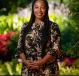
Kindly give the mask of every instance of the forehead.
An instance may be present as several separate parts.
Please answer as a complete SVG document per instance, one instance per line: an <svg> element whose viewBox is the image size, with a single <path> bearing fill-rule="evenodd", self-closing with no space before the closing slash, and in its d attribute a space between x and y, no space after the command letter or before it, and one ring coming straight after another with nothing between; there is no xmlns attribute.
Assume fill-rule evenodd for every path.
<svg viewBox="0 0 79 76"><path fill-rule="evenodd" d="M46 6L44 1L42 0L37 0L34 5L39 5Z"/></svg>

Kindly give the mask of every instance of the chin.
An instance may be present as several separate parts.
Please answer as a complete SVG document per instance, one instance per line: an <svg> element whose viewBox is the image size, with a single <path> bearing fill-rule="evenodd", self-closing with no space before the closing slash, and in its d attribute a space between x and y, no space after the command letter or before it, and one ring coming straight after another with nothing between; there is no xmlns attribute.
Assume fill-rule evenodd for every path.
<svg viewBox="0 0 79 76"><path fill-rule="evenodd" d="M43 17L38 17L39 20L43 20Z"/></svg>

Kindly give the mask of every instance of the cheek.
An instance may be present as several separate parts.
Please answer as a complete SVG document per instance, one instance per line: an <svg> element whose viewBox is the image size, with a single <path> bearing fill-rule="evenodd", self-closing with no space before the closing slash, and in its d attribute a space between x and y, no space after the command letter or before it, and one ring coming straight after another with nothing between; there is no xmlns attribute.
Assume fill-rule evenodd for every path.
<svg viewBox="0 0 79 76"><path fill-rule="evenodd" d="M45 15L46 10L43 10L43 11Z"/></svg>
<svg viewBox="0 0 79 76"><path fill-rule="evenodd" d="M44 9L43 8L42 13L45 15L46 10Z"/></svg>
<svg viewBox="0 0 79 76"><path fill-rule="evenodd" d="M34 9L34 14L35 14L39 11L37 9Z"/></svg>

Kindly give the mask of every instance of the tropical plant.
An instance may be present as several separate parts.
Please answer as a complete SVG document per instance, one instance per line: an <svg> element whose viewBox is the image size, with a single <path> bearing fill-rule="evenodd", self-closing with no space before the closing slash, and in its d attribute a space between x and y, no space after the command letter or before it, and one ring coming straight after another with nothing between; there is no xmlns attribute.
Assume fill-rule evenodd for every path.
<svg viewBox="0 0 79 76"><path fill-rule="evenodd" d="M17 48L13 46L17 46L17 38L16 38L17 37L17 34L15 32L8 32L7 34L0 34L0 59L2 59L2 60L8 60L8 59L11 59L14 56L15 49ZM14 43L14 39L16 39L15 41L16 41L16 42ZM13 44L13 45L12 44ZM11 45L12 45L12 46Z"/></svg>
<svg viewBox="0 0 79 76"><path fill-rule="evenodd" d="M16 32L20 31L20 29L23 24L24 23L28 21L29 19L30 18L26 18L18 16L14 14L15 15L11 15L5 16L4 15L0 16L0 33L6 33L10 31L16 31Z"/></svg>
<svg viewBox="0 0 79 76"><path fill-rule="evenodd" d="M7 76L11 75L15 76L13 75L21 75L22 64L17 62L17 61L18 60L14 59L10 62L6 62L4 63L0 62L0 75L7 75ZM59 63L61 62L57 63L59 64L59 71L60 75L65 76L63 75L73 76L77 75L78 76L79 74L79 67L77 67L77 69L74 65L70 67L64 65L64 63L63 62ZM79 66L78 63L79 65L79 60L74 63L77 64Z"/></svg>
<svg viewBox="0 0 79 76"><path fill-rule="evenodd" d="M63 44L62 45L64 50L66 50L66 54L71 57L75 57L73 58L77 57L78 59L79 55L79 29L78 31L79 27L79 12L78 14L79 10L79 4L78 6L79 0L74 1L76 0L64 0L65 3L68 7L70 12L68 18L68 23L67 21L68 27L67 26L63 32L62 37Z"/></svg>
<svg viewBox="0 0 79 76"><path fill-rule="evenodd" d="M21 75L21 71L22 65L19 63L17 63L16 59L14 59L10 62L8 62L2 63L0 60L0 75L8 75L6 76L15 75Z"/></svg>
<svg viewBox="0 0 79 76"><path fill-rule="evenodd" d="M27 6L31 1L32 0L16 0L18 1L14 0L3 0L5 1L1 0L0 1L0 15L8 15L8 14L17 12L18 7L19 8L23 8Z"/></svg>
<svg viewBox="0 0 79 76"><path fill-rule="evenodd" d="M10 59L14 58L15 53L16 51L18 39L18 37L21 27L23 24L24 23L28 21L30 19L28 18L29 19L22 17L20 17L16 15L11 15L7 16L1 16L0 19L0 59L5 60L3 61L8 60L12 60Z"/></svg>

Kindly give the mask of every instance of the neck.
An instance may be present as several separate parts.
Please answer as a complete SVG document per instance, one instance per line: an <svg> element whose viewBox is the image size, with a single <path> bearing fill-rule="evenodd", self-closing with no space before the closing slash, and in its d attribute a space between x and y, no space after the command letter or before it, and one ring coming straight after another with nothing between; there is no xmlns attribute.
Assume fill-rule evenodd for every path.
<svg viewBox="0 0 79 76"><path fill-rule="evenodd" d="M44 21L37 19L35 19L35 23L39 24Z"/></svg>

